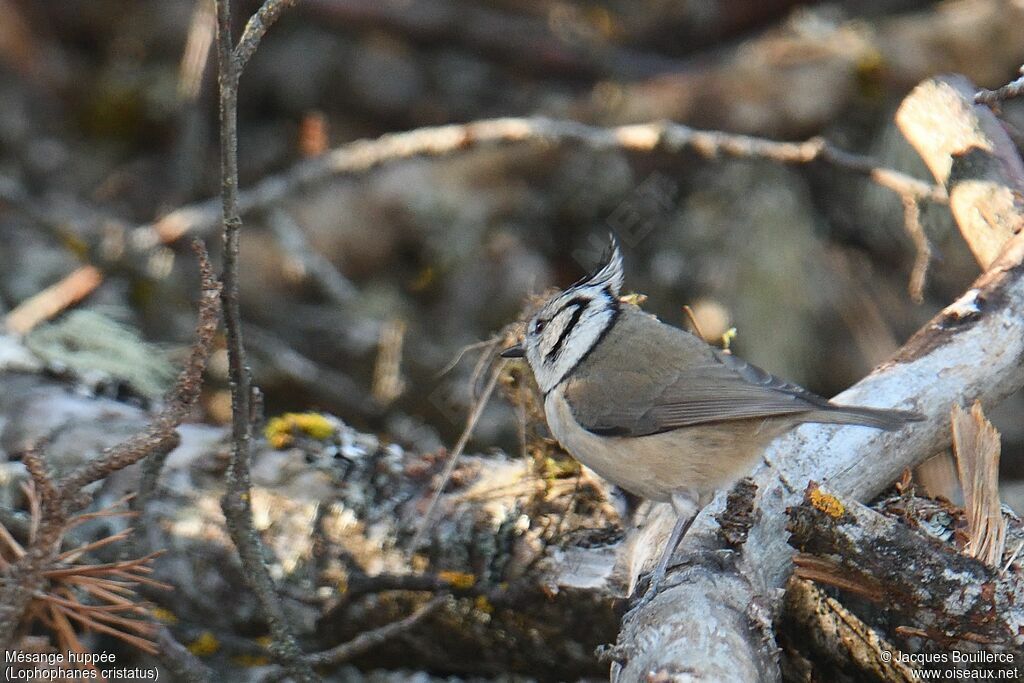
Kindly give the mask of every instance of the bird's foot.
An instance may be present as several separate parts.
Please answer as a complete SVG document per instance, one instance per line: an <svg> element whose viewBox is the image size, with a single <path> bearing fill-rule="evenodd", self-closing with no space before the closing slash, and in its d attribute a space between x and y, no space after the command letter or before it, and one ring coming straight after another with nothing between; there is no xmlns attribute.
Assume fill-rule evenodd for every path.
<svg viewBox="0 0 1024 683"><path fill-rule="evenodd" d="M666 575L665 569L660 571L656 568L652 574L646 592L632 606L631 610L638 610L648 605L657 595L660 591Z"/></svg>

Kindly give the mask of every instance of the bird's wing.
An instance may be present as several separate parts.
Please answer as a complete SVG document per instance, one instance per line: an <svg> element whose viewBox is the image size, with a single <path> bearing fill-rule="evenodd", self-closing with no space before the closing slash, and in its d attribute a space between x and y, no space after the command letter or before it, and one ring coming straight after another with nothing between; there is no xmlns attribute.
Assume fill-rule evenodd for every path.
<svg viewBox="0 0 1024 683"><path fill-rule="evenodd" d="M566 384L565 397L577 421L589 431L604 435L641 436L694 425L741 419L775 416L836 409L826 400L729 354L722 353L693 336L636 310L626 310L602 343L581 365Z"/></svg>

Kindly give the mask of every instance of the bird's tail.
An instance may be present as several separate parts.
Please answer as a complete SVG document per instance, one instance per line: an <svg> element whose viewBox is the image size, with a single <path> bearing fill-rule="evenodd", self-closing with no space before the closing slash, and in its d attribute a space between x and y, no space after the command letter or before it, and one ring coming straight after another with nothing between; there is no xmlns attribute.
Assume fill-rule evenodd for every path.
<svg viewBox="0 0 1024 683"><path fill-rule="evenodd" d="M920 413L909 411L835 405L827 409L817 410L803 417L808 422L866 426L884 430L894 430L904 427L907 423L923 421L925 417Z"/></svg>

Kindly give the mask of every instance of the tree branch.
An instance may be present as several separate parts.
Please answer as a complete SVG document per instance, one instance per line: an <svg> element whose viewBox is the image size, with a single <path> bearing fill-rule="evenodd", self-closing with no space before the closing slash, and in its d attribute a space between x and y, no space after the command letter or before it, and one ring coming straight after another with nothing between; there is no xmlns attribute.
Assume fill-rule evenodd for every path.
<svg viewBox="0 0 1024 683"><path fill-rule="evenodd" d="M304 279L312 281L330 302L339 305L349 304L357 297L358 291L351 281L344 277L332 263L309 243L303 230L287 212L279 208L270 211L266 219L282 250L287 256L301 271Z"/></svg>
<svg viewBox="0 0 1024 683"><path fill-rule="evenodd" d="M449 595L444 594L436 596L409 615L403 618L372 630L361 633L351 640L321 652L307 655L305 660L312 665L317 666L339 665L356 657L377 645L390 639L399 633L409 630L444 604L447 600L451 599Z"/></svg>
<svg viewBox="0 0 1024 683"><path fill-rule="evenodd" d="M387 163L422 156L441 157L489 145L533 144L564 145L578 144L594 150L618 150L642 153L665 152L676 154L689 151L709 159L724 157L770 160L785 164L800 165L819 162L863 176L903 197L945 203L945 189L891 169L880 167L872 158L840 150L821 138L813 138L803 142L779 142L755 137L694 129L680 124L657 122L609 128L602 128L572 121L537 118L500 118L469 123L424 128L349 143L318 157L301 162L283 174L266 178L249 189L237 194L235 207L243 213L269 208L311 186L337 176L365 173ZM221 222L221 205L214 199L178 208L151 224L136 228L131 241L138 248L149 248L160 243L170 243L189 233L208 234Z"/></svg>
<svg viewBox="0 0 1024 683"><path fill-rule="evenodd" d="M163 457L177 446L179 438L175 429L188 416L198 400L202 384L202 376L212 349L218 321L217 301L222 289L215 279L205 248L200 242L195 241L194 248L199 259L202 284L197 326L189 357L167 399L167 404L144 431L107 450L99 457L84 464L64 477L58 484L61 497L70 501L86 485L104 478L149 456Z"/></svg>
<svg viewBox="0 0 1024 683"><path fill-rule="evenodd" d="M60 534L66 520L66 514L59 491L49 474L42 458L34 449L30 449L22 454L22 460L33 481L42 513L38 518L38 527L29 532L30 545L6 570L0 583L0 644L7 652L16 648L15 636L32 599L44 582L43 571L58 554Z"/></svg>
<svg viewBox="0 0 1024 683"><path fill-rule="evenodd" d="M259 10L249 19L237 46L233 52L235 76L240 76L246 65L271 25L276 22L284 11L296 4L297 0L266 0Z"/></svg>
<svg viewBox="0 0 1024 683"><path fill-rule="evenodd" d="M193 683L206 683L213 679L210 670L194 655L185 647L175 639L168 628L162 624L158 624L154 633L154 639L159 649L158 656L165 667L179 680L189 681Z"/></svg>
<svg viewBox="0 0 1024 683"><path fill-rule="evenodd" d="M232 45L230 0L216 0L220 119L221 192L221 220L223 227L223 289L221 294L226 331L232 406L232 453L226 477L226 489L221 503L230 535L239 553L245 576L259 603L272 635L271 650L293 678L299 681L315 680L312 670L301 660L301 652L263 556L263 547L252 520L250 467L252 430L251 423L251 381L245 353L239 299L238 264L240 230L242 224L239 207L237 152L237 88L242 68L270 24L291 3L268 0L248 24L237 54Z"/></svg>
<svg viewBox="0 0 1024 683"><path fill-rule="evenodd" d="M1024 96L1024 66L1021 66L1020 71L1022 76L995 90L990 90L982 88L977 90L972 101L979 104L986 104L992 106L997 105L1003 101L1014 98Z"/></svg>

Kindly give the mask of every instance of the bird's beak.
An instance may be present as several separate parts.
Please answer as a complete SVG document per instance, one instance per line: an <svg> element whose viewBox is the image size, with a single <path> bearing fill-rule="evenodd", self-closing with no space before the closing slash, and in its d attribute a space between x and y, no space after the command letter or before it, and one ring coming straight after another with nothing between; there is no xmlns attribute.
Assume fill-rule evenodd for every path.
<svg viewBox="0 0 1024 683"><path fill-rule="evenodd" d="M525 350L522 345L516 345L503 350L500 354L501 357L506 358L521 358L525 356Z"/></svg>

